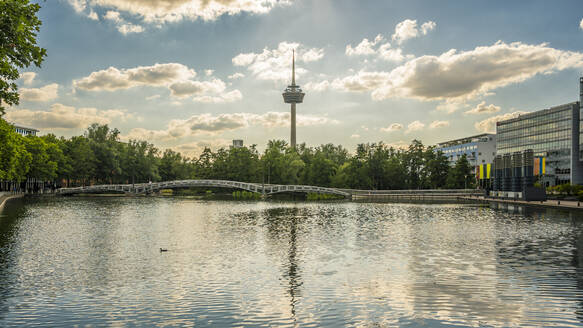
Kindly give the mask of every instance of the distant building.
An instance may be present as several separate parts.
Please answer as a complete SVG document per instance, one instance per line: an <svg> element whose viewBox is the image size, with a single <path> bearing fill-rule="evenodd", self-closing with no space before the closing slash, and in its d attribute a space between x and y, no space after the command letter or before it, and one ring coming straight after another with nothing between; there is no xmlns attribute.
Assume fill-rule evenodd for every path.
<svg viewBox="0 0 583 328"><path fill-rule="evenodd" d="M243 140L235 139L237 140L233 140L232 148L240 148L244 147Z"/></svg>
<svg viewBox="0 0 583 328"><path fill-rule="evenodd" d="M583 166L580 160L580 101L570 103L521 115L516 118L498 122L496 127L498 140L497 145L497 154L502 155L510 153L521 152L528 149L532 149L535 157L539 156L545 158L546 173L541 177L543 186L550 186L567 183L576 184L583 184Z"/></svg>
<svg viewBox="0 0 583 328"><path fill-rule="evenodd" d="M12 123L10 124L14 127L15 131L16 132L23 136L26 136L31 135L36 136L39 131L39 130L32 128L23 126L18 124Z"/></svg>
<svg viewBox="0 0 583 328"><path fill-rule="evenodd" d="M454 166L457 161L465 154L469 163L473 167L482 164L492 163L496 155L496 134L481 134L477 135L438 143L435 151L441 151L448 159L450 166Z"/></svg>

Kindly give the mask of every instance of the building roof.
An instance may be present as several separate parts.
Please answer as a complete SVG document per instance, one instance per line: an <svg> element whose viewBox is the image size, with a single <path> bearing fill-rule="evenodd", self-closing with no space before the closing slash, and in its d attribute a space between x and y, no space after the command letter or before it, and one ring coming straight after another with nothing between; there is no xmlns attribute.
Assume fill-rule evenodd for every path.
<svg viewBox="0 0 583 328"><path fill-rule="evenodd" d="M12 122L10 123L8 124L10 124L16 128L19 128L28 130L32 131L41 132L37 129L29 127L19 124Z"/></svg>
<svg viewBox="0 0 583 328"><path fill-rule="evenodd" d="M579 102L577 101L552 107L545 109L540 110L519 115L517 117L497 122L496 125L506 124L522 120L539 116L546 115L550 113L567 109L570 107L576 106L576 109L579 109Z"/></svg>
<svg viewBox="0 0 583 328"><path fill-rule="evenodd" d="M485 133L477 135L462 138L448 141L445 141L437 144L437 146L441 148L446 147L454 146L456 145L465 144L478 141L477 139L490 136L495 136L495 134L488 133Z"/></svg>

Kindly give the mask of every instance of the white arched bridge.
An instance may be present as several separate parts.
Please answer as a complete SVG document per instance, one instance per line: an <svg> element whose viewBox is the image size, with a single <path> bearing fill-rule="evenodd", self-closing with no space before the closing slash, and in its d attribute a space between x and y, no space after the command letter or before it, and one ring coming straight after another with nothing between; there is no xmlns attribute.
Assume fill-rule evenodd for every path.
<svg viewBox="0 0 583 328"><path fill-rule="evenodd" d="M164 189L176 189L196 187L208 187L221 188L240 189L252 192L255 192L267 195L290 192L299 193L310 193L329 194L342 196L346 198L351 198L351 193L341 190L330 188L301 185L285 185L267 184L251 183L222 180L180 180L176 181L158 182L153 183L133 184L121 184L99 185L71 188L62 188L57 190L56 193L62 195L68 195L94 193L105 193L112 192L134 194L149 194L157 192Z"/></svg>

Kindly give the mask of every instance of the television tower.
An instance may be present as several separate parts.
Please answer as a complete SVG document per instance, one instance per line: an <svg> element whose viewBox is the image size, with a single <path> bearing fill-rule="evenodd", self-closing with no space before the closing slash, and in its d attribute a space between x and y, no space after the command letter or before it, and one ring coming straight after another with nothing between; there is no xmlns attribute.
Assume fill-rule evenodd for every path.
<svg viewBox="0 0 583 328"><path fill-rule="evenodd" d="M291 131L290 144L292 148L296 147L296 103L302 103L305 93L303 93L301 88L295 84L295 49L292 55L292 83L285 89L283 94L284 102L291 104Z"/></svg>

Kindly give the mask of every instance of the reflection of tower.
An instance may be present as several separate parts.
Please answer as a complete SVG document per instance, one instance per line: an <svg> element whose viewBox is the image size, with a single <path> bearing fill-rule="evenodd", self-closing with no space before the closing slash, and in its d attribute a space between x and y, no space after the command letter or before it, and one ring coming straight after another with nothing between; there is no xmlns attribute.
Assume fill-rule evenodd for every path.
<svg viewBox="0 0 583 328"><path fill-rule="evenodd" d="M300 87L295 84L295 50L292 56L292 83L285 89L283 94L284 102L291 104L291 132L290 143L291 147L296 148L296 103L302 103L305 93L303 93Z"/></svg>

